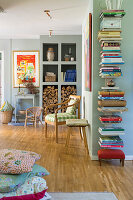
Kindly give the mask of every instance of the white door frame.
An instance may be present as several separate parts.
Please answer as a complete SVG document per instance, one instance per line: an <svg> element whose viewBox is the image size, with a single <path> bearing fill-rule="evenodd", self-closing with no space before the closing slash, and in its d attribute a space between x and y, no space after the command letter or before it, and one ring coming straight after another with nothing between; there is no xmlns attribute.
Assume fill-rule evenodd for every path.
<svg viewBox="0 0 133 200"><path fill-rule="evenodd" d="M1 55L2 53L1 66L1 84L2 88L1 88L2 102L1 102L3 105L4 101L4 51L0 51Z"/></svg>

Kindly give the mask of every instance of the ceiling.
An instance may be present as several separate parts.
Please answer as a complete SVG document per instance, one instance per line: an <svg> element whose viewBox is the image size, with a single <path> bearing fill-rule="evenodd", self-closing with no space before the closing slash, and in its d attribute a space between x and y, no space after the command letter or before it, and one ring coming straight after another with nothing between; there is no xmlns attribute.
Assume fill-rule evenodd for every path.
<svg viewBox="0 0 133 200"><path fill-rule="evenodd" d="M4 13L0 13L0 39L12 38L28 38L26 39L33 38L39 38L40 35L48 35L51 28L53 30L53 34L58 35L68 35L81 34L81 25L83 21L85 14L87 10L89 0L0 0L0 6L4 9ZM51 10L52 19L49 18L44 12L45 9Z"/></svg>

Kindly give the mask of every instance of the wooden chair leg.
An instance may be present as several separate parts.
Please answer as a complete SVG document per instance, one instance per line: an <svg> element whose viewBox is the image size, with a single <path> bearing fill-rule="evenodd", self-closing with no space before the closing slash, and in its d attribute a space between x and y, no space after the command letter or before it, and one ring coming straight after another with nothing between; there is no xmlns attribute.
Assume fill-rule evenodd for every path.
<svg viewBox="0 0 133 200"><path fill-rule="evenodd" d="M55 131L56 139L56 143L58 143L58 126L56 122L55 125Z"/></svg>
<svg viewBox="0 0 133 200"><path fill-rule="evenodd" d="M122 165L124 168L124 159L121 159Z"/></svg>
<svg viewBox="0 0 133 200"><path fill-rule="evenodd" d="M81 131L81 127L79 127L80 135L82 141L83 139L83 137Z"/></svg>
<svg viewBox="0 0 133 200"><path fill-rule="evenodd" d="M88 152L89 154L87 141L86 134L85 127L82 127L84 140L84 144L87 150L87 154Z"/></svg>
<svg viewBox="0 0 133 200"><path fill-rule="evenodd" d="M45 121L45 136L47 139L47 123Z"/></svg>
<svg viewBox="0 0 133 200"><path fill-rule="evenodd" d="M99 159L99 163L101 167L101 159Z"/></svg>
<svg viewBox="0 0 133 200"><path fill-rule="evenodd" d="M25 120L25 128L27 125L27 117Z"/></svg>
<svg viewBox="0 0 133 200"><path fill-rule="evenodd" d="M68 127L68 132L67 134L66 145L64 146L68 147L70 139L71 129L71 127Z"/></svg>
<svg viewBox="0 0 133 200"><path fill-rule="evenodd" d="M35 120L35 129L37 125L36 117Z"/></svg>

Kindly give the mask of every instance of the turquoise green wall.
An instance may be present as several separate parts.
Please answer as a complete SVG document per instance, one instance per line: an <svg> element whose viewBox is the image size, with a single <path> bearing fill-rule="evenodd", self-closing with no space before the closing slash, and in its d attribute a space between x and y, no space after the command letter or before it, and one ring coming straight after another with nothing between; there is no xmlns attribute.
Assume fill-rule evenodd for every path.
<svg viewBox="0 0 133 200"><path fill-rule="evenodd" d="M127 101L127 106L129 110L128 112L122 114L123 121L122 125L125 129L126 134L122 137L124 141L125 144L124 151L127 156L127 159L130 158L129 156L133 155L132 140L133 142L133 121L133 68L133 27L132 23L133 15L133 1L129 0L125 0L124 2L123 0L123 7L126 12L126 16L123 18L122 23L122 35L123 39L121 47L122 51L123 59L126 65L122 66L123 76L122 78L118 78L116 82L119 87L120 85L120 89L125 91L126 93L125 97ZM105 0L93 0L93 62L92 71L93 75L92 84L93 88L92 93L92 157L95 157L97 154L97 150L99 149L98 140L99 135L97 130L100 124L98 118L99 114L100 114L97 110L97 93L101 86L104 85L104 80L103 80L99 77L99 73L100 51L100 45L97 39L97 34L99 30L100 22L99 18L99 14L101 10L106 8L105 5Z"/></svg>

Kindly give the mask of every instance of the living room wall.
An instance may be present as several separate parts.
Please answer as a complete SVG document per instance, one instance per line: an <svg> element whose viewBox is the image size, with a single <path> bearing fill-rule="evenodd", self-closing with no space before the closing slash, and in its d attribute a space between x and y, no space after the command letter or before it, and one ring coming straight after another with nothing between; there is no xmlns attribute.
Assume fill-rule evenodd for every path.
<svg viewBox="0 0 133 200"><path fill-rule="evenodd" d="M12 40L11 41L11 52L17 50L15 51L21 50L19 51L27 50L25 51L32 50L39 50L40 52L40 39L14 39ZM15 100L15 96L17 93L18 92L18 88L13 88L12 86L12 104L14 105ZM39 100L37 97L36 101L36 105L39 105ZM13 60L11 60L12 64L12 69L11 74L13 74ZM13 84L13 79L12 81ZM11 77L13 78L13 76Z"/></svg>
<svg viewBox="0 0 133 200"><path fill-rule="evenodd" d="M132 128L133 108L132 104L133 96L133 80L132 76L133 72L133 40L132 35L133 31L133 27L131 24L131 19L133 18L133 14L132 10L133 6L133 1L127 0L123 2L123 7L126 12L125 16L122 20L122 37L123 39L121 47L123 58L124 62L125 60L125 65L122 67L123 77L117 79L116 82L118 86L119 85L121 90L125 91L125 99L127 100L127 104L128 112L122 114L123 122L122 126L125 128L125 135L121 137L123 138L125 147L123 149L126 155L126 159L133 159L133 152L132 143L133 139ZM97 110L98 104L97 106L97 101L98 91L103 84L104 86L104 80L102 80L99 76L100 49L100 45L97 39L97 35L99 30L100 24L99 15L101 10L106 9L105 2L105 0L93 0L93 19L92 28L93 34L92 43L92 55L93 53L92 60L93 58L92 65L92 104L90 105L89 106L86 102L86 108L89 112L89 107L92 105L92 110L89 115L92 115L91 130L91 141L87 141L92 143L91 144L91 154L90 154L92 159L97 159L97 152L99 148L98 141L99 134L98 133L98 128L101 124L99 122L98 117L100 113Z"/></svg>
<svg viewBox="0 0 133 200"><path fill-rule="evenodd" d="M9 100L7 101L11 102L11 93L12 89L11 82L11 40L5 39L0 39L0 51L3 51L4 53L4 84L5 82L4 87L4 99Z"/></svg>
<svg viewBox="0 0 133 200"><path fill-rule="evenodd" d="M40 39L1 39L0 42L0 51L4 51L4 99L7 100L14 105L14 95L16 95L18 90L18 88L13 88L13 66L12 55L12 51L17 50L40 50ZM39 104L39 101L38 102Z"/></svg>

